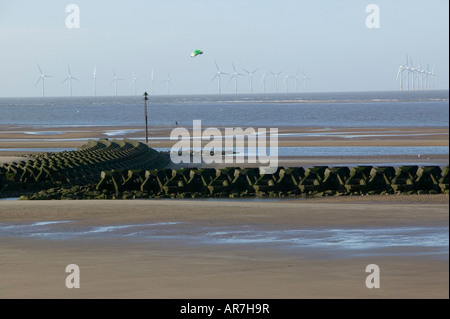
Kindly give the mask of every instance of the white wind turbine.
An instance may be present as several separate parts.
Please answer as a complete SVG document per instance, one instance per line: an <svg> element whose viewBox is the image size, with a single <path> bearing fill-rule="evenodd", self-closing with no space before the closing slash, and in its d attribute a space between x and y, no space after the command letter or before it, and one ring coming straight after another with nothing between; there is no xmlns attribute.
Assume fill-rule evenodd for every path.
<svg viewBox="0 0 450 319"><path fill-rule="evenodd" d="M245 69L242 69L248 74L249 78L250 92L252 95L252 78L254 74L258 69L253 70L255 71L250 72Z"/></svg>
<svg viewBox="0 0 450 319"><path fill-rule="evenodd" d="M36 86L41 80L42 82L42 95L44 98L45 94L45 78L48 77L53 77L44 73L39 65L39 64L37 65L40 73L40 76L37 81L35 85Z"/></svg>
<svg viewBox="0 0 450 319"><path fill-rule="evenodd" d="M93 75L92 79L93 79L94 92L94 96L96 96L96 83L97 79L96 74L96 66L94 66Z"/></svg>
<svg viewBox="0 0 450 319"><path fill-rule="evenodd" d="M170 79L170 75L168 72L167 77L167 78L161 82L166 82L167 86L166 88L167 90L167 95L171 94L170 93L169 90L169 88L172 84L172 83Z"/></svg>
<svg viewBox="0 0 450 319"><path fill-rule="evenodd" d="M296 73L296 74L291 77L294 79L295 87L295 91L297 94L298 90L297 88L298 82L298 76L299 78L298 73L298 69Z"/></svg>
<svg viewBox="0 0 450 319"><path fill-rule="evenodd" d="M238 80L238 76L245 76L242 74L237 72L235 68L234 63L232 63L233 68L234 72L230 78L229 82L230 81L234 78L235 80L235 94L237 94Z"/></svg>
<svg viewBox="0 0 450 319"><path fill-rule="evenodd" d="M434 64L430 73L431 79L431 88L433 91L434 87L434 82L435 76L434 69L435 71L435 67Z"/></svg>
<svg viewBox="0 0 450 319"><path fill-rule="evenodd" d="M415 88L415 74L418 78L418 69L414 67L411 57L410 59L410 65L411 63L410 69L412 73L412 89L414 92Z"/></svg>
<svg viewBox="0 0 450 319"><path fill-rule="evenodd" d="M275 89L275 93L277 93L277 80L278 76L283 72L281 71L277 73L274 73L270 71L269 71L274 77L274 83Z"/></svg>
<svg viewBox="0 0 450 319"><path fill-rule="evenodd" d="M72 96L72 79L77 80L75 81L79 81L80 80L76 78L71 75L71 71L69 65L68 67L68 75L65 79L61 84L65 83L68 79L69 81L69 96Z"/></svg>
<svg viewBox="0 0 450 319"><path fill-rule="evenodd" d="M285 75L284 78L283 84L286 84L286 93L289 93L289 75Z"/></svg>
<svg viewBox="0 0 450 319"><path fill-rule="evenodd" d="M118 77L113 67L113 74L114 76L110 84L113 84L111 83L115 82L115 96L117 96L117 84L118 80L123 80L123 79Z"/></svg>
<svg viewBox="0 0 450 319"><path fill-rule="evenodd" d="M266 73L263 73L262 76L260 83L260 87L262 84L263 88L263 93L266 93L266 88L265 83Z"/></svg>
<svg viewBox="0 0 450 319"><path fill-rule="evenodd" d="M403 89L402 80L403 76L402 74L404 70L404 65L400 64L398 70L396 78L396 80L400 79L400 91L404 90Z"/></svg>
<svg viewBox="0 0 450 319"><path fill-rule="evenodd" d="M137 88L136 83L137 79L135 74L132 70L131 74L132 72L132 81L130 82L130 86L133 85L134 85L134 94L136 97L137 93Z"/></svg>
<svg viewBox="0 0 450 319"><path fill-rule="evenodd" d="M416 69L417 74L416 83L417 90L421 90L421 86L422 72L422 65L420 61L419 64Z"/></svg>
<svg viewBox="0 0 450 319"><path fill-rule="evenodd" d="M304 92L306 92L306 81L311 79L305 75L304 71L302 71L303 76L302 80L304 85Z"/></svg>
<svg viewBox="0 0 450 319"><path fill-rule="evenodd" d="M409 63L408 54L406 57L406 66L405 64L404 68L407 72L406 75L407 79L406 90L410 91L409 90L410 76L411 70L412 72L410 65L409 67Z"/></svg>
<svg viewBox="0 0 450 319"><path fill-rule="evenodd" d="M215 63L217 71L213 78L212 78L210 82L212 82L216 77L218 80L218 94L221 94L220 81L221 74L222 75L227 75L229 74L220 71L216 61L215 62Z"/></svg>

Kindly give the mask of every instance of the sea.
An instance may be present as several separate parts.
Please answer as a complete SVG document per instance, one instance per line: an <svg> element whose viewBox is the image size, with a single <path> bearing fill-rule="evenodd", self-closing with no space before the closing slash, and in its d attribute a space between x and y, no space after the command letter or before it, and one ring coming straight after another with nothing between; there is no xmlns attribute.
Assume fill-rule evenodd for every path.
<svg viewBox="0 0 450 319"><path fill-rule="evenodd" d="M276 127L288 126L331 127L449 127L449 90L444 90L430 91L349 92L329 93L230 94L216 95L149 95L147 103L149 127L155 127L177 125L191 127L193 120L202 120L202 127ZM143 96L98 96L96 97L52 97L0 98L0 125L23 125L40 127L95 126L144 126L145 105Z"/></svg>

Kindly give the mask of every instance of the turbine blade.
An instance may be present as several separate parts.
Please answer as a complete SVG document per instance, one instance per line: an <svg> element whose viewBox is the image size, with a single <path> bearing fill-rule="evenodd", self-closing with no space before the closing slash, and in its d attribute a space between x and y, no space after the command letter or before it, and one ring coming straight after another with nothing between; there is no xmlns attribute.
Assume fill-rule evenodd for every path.
<svg viewBox="0 0 450 319"><path fill-rule="evenodd" d="M211 80L210 83L214 80L215 80L215 79L218 75L218 74L217 72Z"/></svg>
<svg viewBox="0 0 450 319"><path fill-rule="evenodd" d="M39 77L35 85L36 87L37 85L40 81L42 78L43 77Z"/></svg>
<svg viewBox="0 0 450 319"><path fill-rule="evenodd" d="M65 83L69 78L70 77L66 77L64 81L61 82L61 84Z"/></svg>
<svg viewBox="0 0 450 319"><path fill-rule="evenodd" d="M219 70L219 68L216 61L215 60L215 64L217 71L221 72Z"/></svg>
<svg viewBox="0 0 450 319"><path fill-rule="evenodd" d="M69 65L68 68L69 75L71 75L71 71Z"/></svg>
<svg viewBox="0 0 450 319"><path fill-rule="evenodd" d="M40 67L38 63L37 67L38 66L39 71L42 76L43 74L41 67Z"/></svg>
<svg viewBox="0 0 450 319"><path fill-rule="evenodd" d="M249 72L245 69L242 70L244 71L248 74L250 74L250 72Z"/></svg>
<svg viewBox="0 0 450 319"><path fill-rule="evenodd" d="M81 81L80 80L74 77L70 77L73 79L77 81Z"/></svg>

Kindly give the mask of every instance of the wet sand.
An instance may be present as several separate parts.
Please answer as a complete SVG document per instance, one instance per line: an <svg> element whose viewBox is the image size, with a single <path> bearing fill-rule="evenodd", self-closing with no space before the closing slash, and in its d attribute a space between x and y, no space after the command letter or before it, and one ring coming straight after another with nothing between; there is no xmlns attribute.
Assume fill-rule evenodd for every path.
<svg viewBox="0 0 450 319"><path fill-rule="evenodd" d="M0 298L284 298L448 298L448 253L445 258L425 255L413 256L420 248L399 249L394 256L388 247L385 254L362 257L350 257L337 250L318 254L313 250L284 250L269 244L205 244L175 240L157 239L138 241L111 236L95 238L60 240L25 237L0 237ZM280 230L296 228L380 227L415 226L448 227L448 195L404 195L400 196L373 196L266 202L256 202L174 201L7 201L0 202L0 224L8 224L43 221L73 221L62 227L82 227L100 225L126 225L140 223L159 223L184 222L190 225L225 226L256 225L260 227ZM81 289L69 289L65 288L65 267L73 262L80 267ZM380 267L381 289L368 289L365 285L365 266L373 263Z"/></svg>
<svg viewBox="0 0 450 319"><path fill-rule="evenodd" d="M364 257L356 257L331 251L320 255L311 250L303 250L291 253L269 244L254 244L226 245L214 243L207 245L195 242L159 239L140 241L124 240L117 237L62 239L40 239L30 236L4 236L0 235L0 298L287 298L448 298L448 256L422 255L422 247L410 247L393 255L391 250ZM201 227L239 227L243 225L256 225L262 229L275 229L279 231L295 228L416 227L448 227L448 195L392 195L388 196L359 196L320 198L283 201L204 201L200 200L106 201L0 201L0 226L46 221L71 221L62 227L91 227L105 225L125 225L137 223L159 223L184 222ZM348 128L286 127L279 129L279 146L449 146L449 128ZM86 138L142 138L145 132L139 127L79 127L57 128L2 126L0 132L0 162L19 160L21 155L32 151L3 150L21 148L75 148L85 143ZM411 155L327 157L280 157L280 165L293 166L354 164L363 163L408 163L415 162L448 164L448 154L438 155L422 154L421 159ZM149 147L170 147L174 142L167 139L172 128L163 127L151 129ZM79 265L81 273L81 289L67 289L65 285L65 266L74 263ZM374 263L379 265L381 273L381 289L368 289L365 285L365 266Z"/></svg>
<svg viewBox="0 0 450 319"><path fill-rule="evenodd" d="M449 127L439 128L391 128L385 129L377 128L283 127L278 129L279 135L278 142L280 147L350 147L354 146L385 147L449 146ZM96 139L100 138L119 139L125 138L142 139L145 135L145 130L141 127L67 127L50 128L42 127L7 126L0 126L0 163L10 161L12 156L18 156L35 153L32 149L56 148L61 149L74 149L86 143L89 138ZM449 154L426 154L425 149L422 154L412 155L347 156L279 156L279 165L291 166L338 165L373 163L425 163L447 165L449 161ZM170 132L175 127L154 127L149 130L149 146L156 148L169 148L176 142L169 140ZM203 145L208 142L204 140Z"/></svg>

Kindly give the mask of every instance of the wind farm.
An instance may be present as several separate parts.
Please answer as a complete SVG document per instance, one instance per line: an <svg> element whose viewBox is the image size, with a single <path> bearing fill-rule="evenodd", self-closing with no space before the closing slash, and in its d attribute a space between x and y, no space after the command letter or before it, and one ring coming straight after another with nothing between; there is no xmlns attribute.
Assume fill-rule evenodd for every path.
<svg viewBox="0 0 450 319"><path fill-rule="evenodd" d="M435 86L435 64L430 67L430 63L428 63L425 69L423 62L419 62L415 67L411 57L406 54L406 64L398 63L398 67L397 72L395 79L399 82L399 90L402 91L430 90L434 90Z"/></svg>
<svg viewBox="0 0 450 319"><path fill-rule="evenodd" d="M219 62L214 59L213 70L213 76L208 83L216 82L215 94L252 94L256 93L261 94L276 94L318 92L316 88L321 80L315 76L311 87L311 77L305 73L304 68L300 74L298 66L296 72L274 71L258 67L252 69L242 68L237 68L234 61L230 62L231 68L225 69L219 68ZM407 55L403 63L397 62L396 74L393 78L393 90L408 91L422 91L435 89L436 68L434 64L424 62L418 59L414 61L411 56ZM169 72L164 72L168 75L155 85L156 72L152 67L146 76L143 71L139 72L143 81L139 83L137 74L132 70L128 79L131 90L120 92L120 81L126 80L118 75L114 66L111 71L113 76L108 85L113 85L113 95L140 95L140 91L148 91L152 96L156 93L160 95L169 94L173 85L173 79L169 76ZM44 97L48 94L48 86L45 81L55 77L44 72L42 66L38 64L39 77L34 86L42 85L40 95ZM69 96L73 96L73 81L83 82L72 75L70 66L68 66L66 75L60 84L68 82ZM98 78L98 68L95 64L92 73L92 95L97 97L99 85L102 80ZM258 85L255 89L253 81L254 76L259 74ZM247 89L239 78L248 77ZM272 81L273 85L267 85L268 74ZM178 76L184 76L180 72L176 72ZM281 91L279 85L283 86Z"/></svg>

